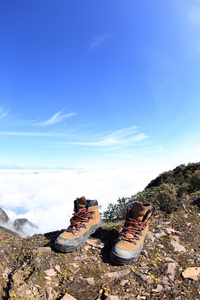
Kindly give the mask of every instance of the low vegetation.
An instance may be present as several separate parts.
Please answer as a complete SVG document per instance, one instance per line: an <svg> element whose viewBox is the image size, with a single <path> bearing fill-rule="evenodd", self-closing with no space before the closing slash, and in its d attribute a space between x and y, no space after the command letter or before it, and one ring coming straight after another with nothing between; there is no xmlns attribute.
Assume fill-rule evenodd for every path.
<svg viewBox="0 0 200 300"><path fill-rule="evenodd" d="M196 193L200 190L200 163L190 163L186 166L183 164L177 167L171 171L165 172L160 175L155 179L151 181L143 191L129 197L125 198L119 198L116 204L109 203L107 210L103 214L105 221L109 221L120 220L124 219L126 212L126 208L129 203L133 201L138 201L144 203L152 203L159 209L169 214L173 212L184 205L184 201L187 199L187 195L191 194Z"/></svg>

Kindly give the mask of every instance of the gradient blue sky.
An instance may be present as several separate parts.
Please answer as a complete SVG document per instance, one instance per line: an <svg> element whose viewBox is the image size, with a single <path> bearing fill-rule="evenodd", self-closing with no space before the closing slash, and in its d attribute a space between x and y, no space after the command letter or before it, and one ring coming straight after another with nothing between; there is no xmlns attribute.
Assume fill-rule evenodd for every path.
<svg viewBox="0 0 200 300"><path fill-rule="evenodd" d="M68 167L72 168L132 166L143 164L159 164L164 162L171 167L184 163L200 161L200 0L170 0L163 1L153 0L103 0L99 1L89 0L0 0L0 165L15 165L25 167Z"/></svg>

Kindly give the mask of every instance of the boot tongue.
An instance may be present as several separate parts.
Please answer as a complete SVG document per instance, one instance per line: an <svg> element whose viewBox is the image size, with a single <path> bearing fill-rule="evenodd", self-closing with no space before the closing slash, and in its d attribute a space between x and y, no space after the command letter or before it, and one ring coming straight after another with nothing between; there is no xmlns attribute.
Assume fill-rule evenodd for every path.
<svg viewBox="0 0 200 300"><path fill-rule="evenodd" d="M74 202L75 211L77 212L81 209L86 207L87 203L85 197L84 196L80 198L77 198Z"/></svg>
<svg viewBox="0 0 200 300"><path fill-rule="evenodd" d="M134 219L141 222L147 219L148 210L151 208L151 205L144 205L140 203L135 201L136 202L131 203L130 207L131 209L130 213L131 218L135 218Z"/></svg>

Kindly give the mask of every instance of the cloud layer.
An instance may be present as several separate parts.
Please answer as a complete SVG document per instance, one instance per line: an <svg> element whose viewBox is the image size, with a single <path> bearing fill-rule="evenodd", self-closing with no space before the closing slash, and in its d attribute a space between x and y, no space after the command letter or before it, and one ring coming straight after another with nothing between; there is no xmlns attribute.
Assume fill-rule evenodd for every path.
<svg viewBox="0 0 200 300"><path fill-rule="evenodd" d="M78 197L84 196L89 199L97 199L102 207L101 211L106 210L108 203L116 203L119 197L128 197L143 189L149 182L152 179L160 173L161 169L164 170L163 166L155 169L147 167L145 169L139 168L114 169L104 170L105 169L86 171L43 171L39 172L31 171L0 170L0 207L5 210L12 221L17 218L26 218L40 227L34 232L43 233L64 228L69 225L69 220L72 215L73 209L73 201Z"/></svg>

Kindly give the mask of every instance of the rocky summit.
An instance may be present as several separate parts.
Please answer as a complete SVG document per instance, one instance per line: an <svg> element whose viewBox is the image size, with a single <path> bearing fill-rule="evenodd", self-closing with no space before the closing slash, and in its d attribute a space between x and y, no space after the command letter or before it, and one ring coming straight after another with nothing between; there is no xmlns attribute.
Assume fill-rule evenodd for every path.
<svg viewBox="0 0 200 300"><path fill-rule="evenodd" d="M173 299L177 300L186 299L200 300L200 237L199 233L200 213L198 205L200 197L200 192L186 197L182 206L171 214L165 212L158 209L156 216L152 221L145 242L143 250L137 259L128 265L119 266L113 265L109 258L110 251L117 238L123 222L104 223L101 231L95 236L91 236L80 250L70 253L60 253L54 247L54 241L61 232L59 231L22 238L0 228L0 293L1 299L46 299L50 300L57 299L67 300L102 299L112 300L125 299Z"/></svg>

